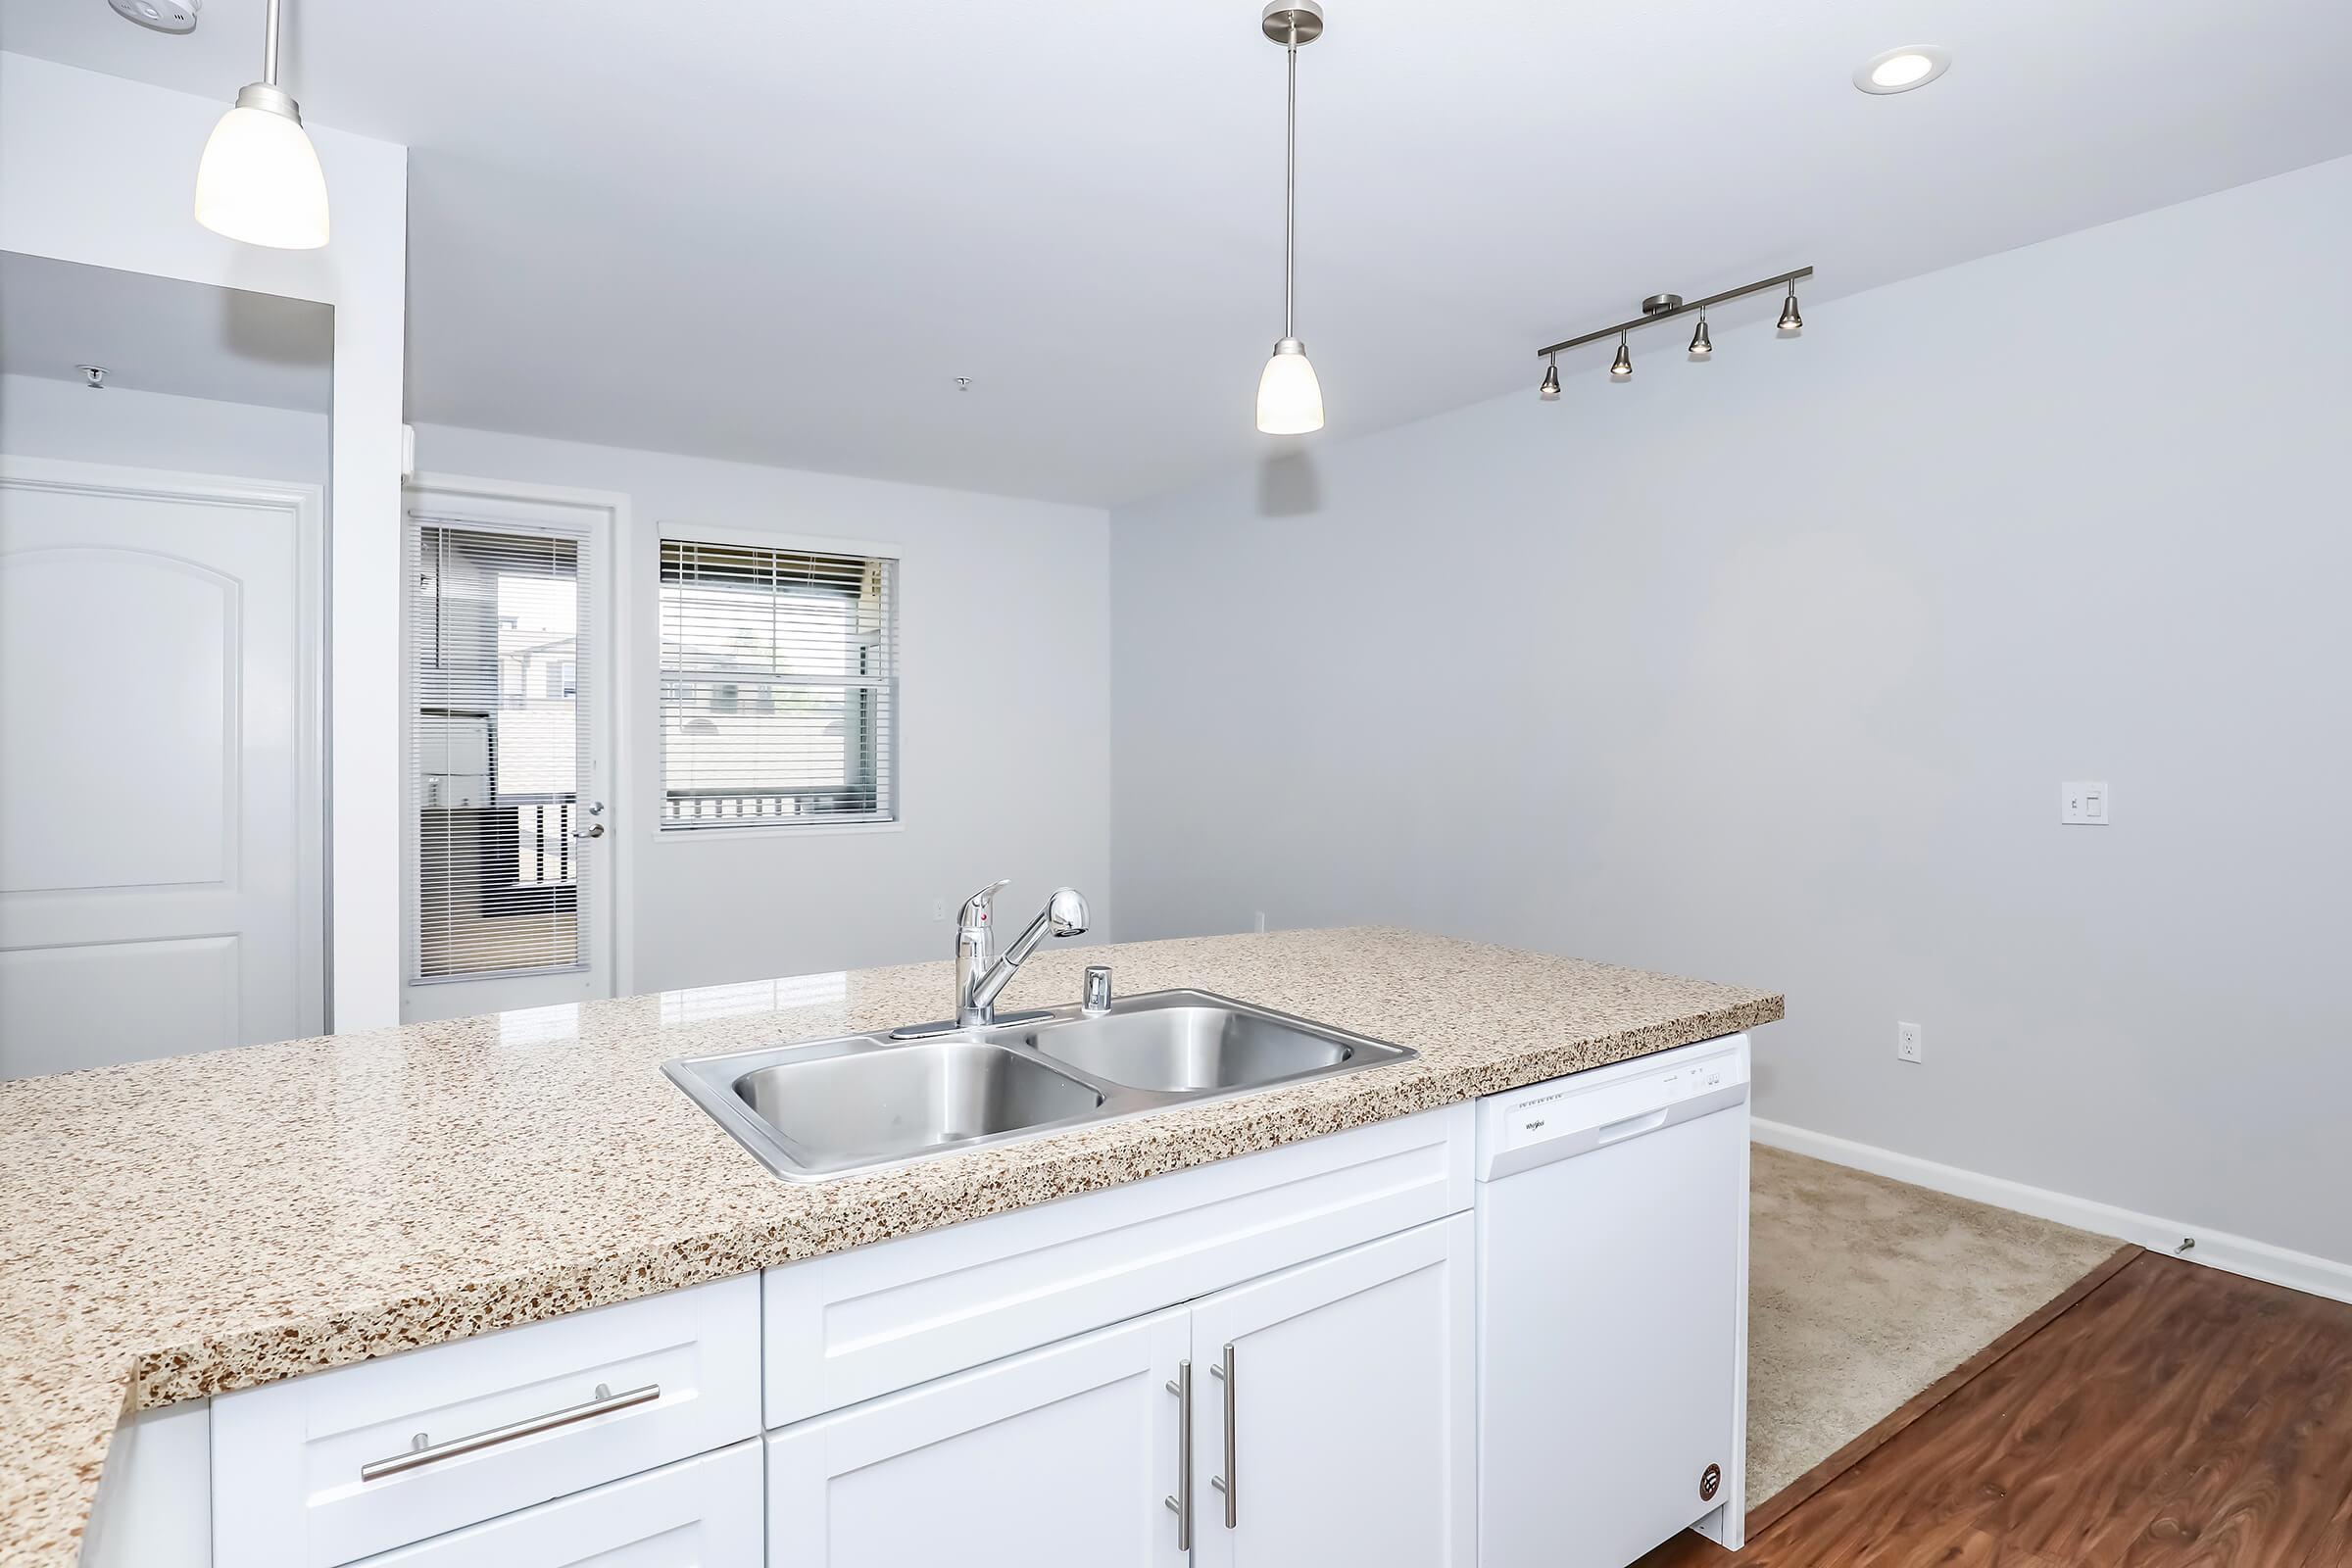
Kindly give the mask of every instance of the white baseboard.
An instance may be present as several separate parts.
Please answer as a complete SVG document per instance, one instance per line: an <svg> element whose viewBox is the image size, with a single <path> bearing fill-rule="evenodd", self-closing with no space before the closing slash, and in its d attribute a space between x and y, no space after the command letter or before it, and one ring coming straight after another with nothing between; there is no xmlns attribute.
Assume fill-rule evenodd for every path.
<svg viewBox="0 0 2352 1568"><path fill-rule="evenodd" d="M2155 1251L2323 1297L2352 1302L2352 1264L2077 1197L1757 1117L1751 1121L1752 1139L1768 1146L2131 1242ZM2184 1237L2196 1239L2192 1250L2175 1253Z"/></svg>

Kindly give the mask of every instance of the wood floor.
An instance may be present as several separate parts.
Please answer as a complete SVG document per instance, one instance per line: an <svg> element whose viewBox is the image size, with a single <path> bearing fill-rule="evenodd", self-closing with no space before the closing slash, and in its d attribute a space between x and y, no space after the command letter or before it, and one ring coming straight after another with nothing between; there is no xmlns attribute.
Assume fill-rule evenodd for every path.
<svg viewBox="0 0 2352 1568"><path fill-rule="evenodd" d="M1918 1564L2007 1568L2352 1568L2352 1307L2151 1253L2127 1262L1854 1465L1760 1532L1736 1555L1689 1535L1652 1551L1638 1568L1854 1568Z"/></svg>

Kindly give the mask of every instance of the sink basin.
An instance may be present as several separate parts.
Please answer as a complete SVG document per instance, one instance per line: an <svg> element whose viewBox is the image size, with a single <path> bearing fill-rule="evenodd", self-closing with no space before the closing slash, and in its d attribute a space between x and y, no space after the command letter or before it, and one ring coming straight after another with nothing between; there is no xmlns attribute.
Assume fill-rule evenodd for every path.
<svg viewBox="0 0 2352 1568"><path fill-rule="evenodd" d="M1157 1005L1138 1006L1102 1015L1059 1018L1025 1027L1020 1042L1049 1059L1111 1083L1169 1094L1269 1085L1344 1066L1355 1057L1357 1046L1347 1038L1251 1010L1176 997Z"/></svg>
<svg viewBox="0 0 2352 1568"><path fill-rule="evenodd" d="M803 1165L819 1170L897 1160L935 1150L1072 1119L1100 1109L1103 1094L1031 1057L996 1045L954 1039L890 1045L793 1058L741 1074L730 1087L752 1115L804 1154Z"/></svg>
<svg viewBox="0 0 2352 1568"><path fill-rule="evenodd" d="M924 1157L1408 1059L1416 1053L1202 992L1172 991L1120 998L1106 1013L1088 1015L1071 1005L983 1028L906 1041L861 1035L668 1061L664 1073L772 1171L790 1180L813 1180L899 1164Z"/></svg>

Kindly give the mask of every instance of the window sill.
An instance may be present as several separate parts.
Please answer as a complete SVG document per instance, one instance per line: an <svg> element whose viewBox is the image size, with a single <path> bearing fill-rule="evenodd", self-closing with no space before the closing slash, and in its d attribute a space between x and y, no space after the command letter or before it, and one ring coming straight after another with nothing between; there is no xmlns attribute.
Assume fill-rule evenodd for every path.
<svg viewBox="0 0 2352 1568"><path fill-rule="evenodd" d="M652 836L658 844L704 841L727 843L758 839L782 839L897 833L905 829L904 819L885 822L827 823L704 828L654 828Z"/></svg>

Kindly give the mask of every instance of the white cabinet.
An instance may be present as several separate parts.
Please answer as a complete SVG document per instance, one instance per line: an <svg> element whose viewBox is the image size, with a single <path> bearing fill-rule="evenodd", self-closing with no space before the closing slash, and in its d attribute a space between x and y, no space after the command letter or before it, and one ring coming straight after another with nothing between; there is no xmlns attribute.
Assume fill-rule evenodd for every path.
<svg viewBox="0 0 2352 1568"><path fill-rule="evenodd" d="M1177 1544L1178 1521L1164 1500L1180 1488L1180 1401L1168 1391L1188 1350L1188 1313L1179 1308L1066 1341L806 1422L768 1437L768 1568L895 1568L953 1563L959 1568L1166 1568L1186 1561Z"/></svg>
<svg viewBox="0 0 2352 1568"><path fill-rule="evenodd" d="M1463 1103L768 1270L763 1283L765 1419L771 1429L1180 1303L1472 1207L1475 1107Z"/></svg>
<svg viewBox="0 0 2352 1568"><path fill-rule="evenodd" d="M353 1568L760 1568L762 1532L760 1443L750 1442L520 1511L368 1559Z"/></svg>
<svg viewBox="0 0 2352 1568"><path fill-rule="evenodd" d="M759 1277L744 1275L221 1396L212 1405L212 1518L217 1568L331 1568L759 1435Z"/></svg>
<svg viewBox="0 0 2352 1568"><path fill-rule="evenodd" d="M1471 1568L1474 1556L1472 1217L1463 1213L1290 1269L1256 1283L801 1423L768 1437L769 1568L895 1568L949 1561L967 1568L1175 1568L1189 1560L1179 1526L1189 1521L1191 1562L1252 1568ZM1193 1449L1189 1479L1178 1443L1188 1415L1177 1391L1190 1386ZM1177 1517L1189 1482L1189 1520Z"/></svg>
<svg viewBox="0 0 2352 1568"><path fill-rule="evenodd" d="M1196 1561L1205 1568L1471 1568L1475 1560L1474 1223L1463 1213L1310 1263L1198 1302L1193 1311Z"/></svg>

